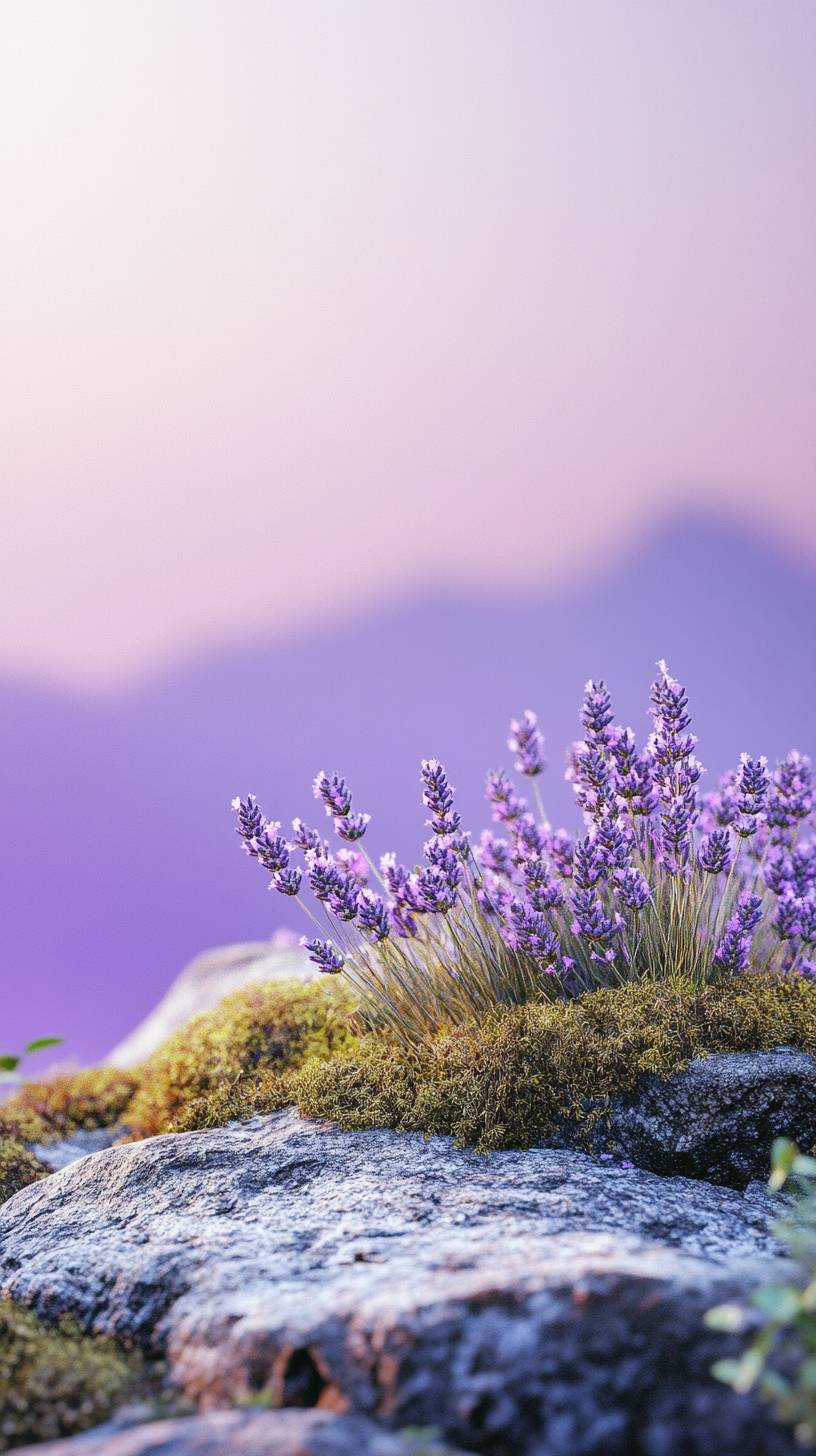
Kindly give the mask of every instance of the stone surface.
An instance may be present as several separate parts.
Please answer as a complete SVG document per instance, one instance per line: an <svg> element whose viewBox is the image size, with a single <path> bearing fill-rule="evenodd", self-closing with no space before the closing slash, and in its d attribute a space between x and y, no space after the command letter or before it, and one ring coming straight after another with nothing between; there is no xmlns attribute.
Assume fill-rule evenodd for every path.
<svg viewBox="0 0 816 1456"><path fill-rule="evenodd" d="M701 1327L705 1308L741 1294L761 1276L780 1272L779 1252L769 1231L774 1206L763 1189L734 1190L622 1168L581 1154L541 1148L482 1157L441 1140L384 1131L350 1134L285 1113L226 1129L158 1138L92 1155L12 1197L0 1210L0 1287L48 1316L72 1310L88 1329L119 1333L167 1355L171 1381L204 1410L262 1395L287 1406L344 1408L394 1426L438 1426L449 1441L489 1456L704 1456L765 1456L794 1450L790 1439L762 1410L710 1379L710 1362L731 1348L729 1338Z"/></svg>
<svg viewBox="0 0 816 1456"><path fill-rule="evenodd" d="M54 1171L58 1171L90 1154L110 1147L121 1135L120 1130L115 1127L89 1130L79 1130L69 1138L52 1143L31 1145L31 1150L45 1166Z"/></svg>
<svg viewBox="0 0 816 1456"><path fill-rule="evenodd" d="M105 1059L106 1064L129 1069L145 1060L174 1032L184 1025L196 1014L213 1009L227 995L249 984L266 981L291 979L308 982L320 975L291 934L280 932L271 941L245 943L209 950L195 957L180 973L157 1006Z"/></svg>
<svg viewBox="0 0 816 1456"><path fill-rule="evenodd" d="M624 1156L643 1168L662 1174L683 1175L741 1188L754 1179L768 1178L769 1154L773 1139L784 1134L806 1149L816 1142L816 1060L797 1049L783 1047L767 1052L717 1054L694 1062L668 1080L645 1077L633 1097L615 1102L609 1132Z"/></svg>
<svg viewBox="0 0 816 1456"><path fill-rule="evenodd" d="M434 1440L391 1433L358 1416L334 1416L328 1411L292 1409L277 1411L220 1411L201 1416L157 1421L117 1430L115 1423L80 1436L19 1449L18 1456L468 1456Z"/></svg>

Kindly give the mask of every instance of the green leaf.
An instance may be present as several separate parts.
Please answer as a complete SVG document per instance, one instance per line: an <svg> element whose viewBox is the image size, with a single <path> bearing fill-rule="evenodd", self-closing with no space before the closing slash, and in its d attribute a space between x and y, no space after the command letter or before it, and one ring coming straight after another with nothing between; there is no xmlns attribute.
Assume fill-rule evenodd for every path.
<svg viewBox="0 0 816 1456"><path fill-rule="evenodd" d="M14 1071L19 1064L20 1059L19 1056L9 1055L0 1055L0 1070L9 1071Z"/></svg>
<svg viewBox="0 0 816 1456"><path fill-rule="evenodd" d="M816 1159L808 1155L800 1154L795 1158L792 1169L793 1175L804 1177L816 1177Z"/></svg>
<svg viewBox="0 0 816 1456"><path fill-rule="evenodd" d="M704 1322L709 1328L726 1332L738 1332L743 1328L745 1320L745 1312L740 1306L733 1304L724 1304L711 1309L704 1315Z"/></svg>
<svg viewBox="0 0 816 1456"><path fill-rule="evenodd" d="M799 1154L796 1144L786 1138L778 1138L773 1141L771 1152L772 1173L769 1182L769 1187L775 1191L782 1187L793 1168L796 1159Z"/></svg>
<svg viewBox="0 0 816 1456"><path fill-rule="evenodd" d="M714 1363L711 1369L712 1376L730 1386L735 1387L738 1379L741 1366L739 1361L734 1359L723 1359Z"/></svg>
<svg viewBox="0 0 816 1456"><path fill-rule="evenodd" d="M62 1043L63 1038L59 1037L45 1037L33 1041L26 1046L25 1051L27 1055L48 1047L57 1045Z"/></svg>
<svg viewBox="0 0 816 1456"><path fill-rule="evenodd" d="M801 1310L802 1302L801 1292L793 1286L770 1285L759 1288L753 1295L752 1301L756 1308L776 1322L787 1323L795 1319Z"/></svg>

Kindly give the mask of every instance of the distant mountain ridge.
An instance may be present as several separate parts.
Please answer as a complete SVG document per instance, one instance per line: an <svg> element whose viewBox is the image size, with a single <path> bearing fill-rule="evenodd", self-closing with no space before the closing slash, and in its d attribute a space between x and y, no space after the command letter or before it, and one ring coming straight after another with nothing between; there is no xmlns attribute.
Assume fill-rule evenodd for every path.
<svg viewBox="0 0 816 1456"><path fill-rule="evenodd" d="M208 946L264 937L280 924L298 925L297 907L265 892L264 875L241 855L228 808L232 794L252 790L276 819L319 817L310 787L315 770L340 768L351 782L357 806L372 812L371 847L378 853L391 846L412 860L420 854L424 831L417 776L419 758L435 754L448 765L466 823L476 831L488 820L480 794L486 769L511 762L505 741L508 718L529 705L538 711L551 756L544 793L551 817L574 823L570 792L562 779L564 750L577 731L577 709L585 678L603 675L612 688L618 718L645 735L648 687L657 658L664 657L689 689L700 756L713 777L743 750L777 756L792 746L816 752L816 682L813 641L816 618L816 573L738 529L691 519L660 531L606 571L596 570L572 590L522 596L428 595L294 639L217 653L106 702L10 682L0 683L0 786L3 820L0 1050L13 1049L31 1035L62 1032L67 1056L88 1060L123 1037L154 1004L186 960Z"/></svg>

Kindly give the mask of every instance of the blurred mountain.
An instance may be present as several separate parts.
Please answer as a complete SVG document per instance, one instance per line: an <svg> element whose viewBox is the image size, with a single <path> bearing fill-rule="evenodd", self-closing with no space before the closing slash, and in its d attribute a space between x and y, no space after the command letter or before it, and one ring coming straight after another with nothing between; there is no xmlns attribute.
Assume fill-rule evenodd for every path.
<svg viewBox="0 0 816 1456"><path fill-rule="evenodd" d="M117 698L91 700L8 681L0 685L3 915L0 924L0 1050L14 1049L30 1036L63 1033L67 1057L88 1060L121 1038L150 1010L185 961L205 947L268 936L277 925L299 925L298 907L266 892L264 874L241 855L228 804L233 793L254 791L270 816L318 818L310 787L315 770L340 768L353 786L356 805L373 813L369 847L378 853L392 846L413 861L425 836L417 779L419 758L435 755L447 763L467 823L477 830L486 820L480 795L485 769L511 762L505 743L508 718L529 705L538 711L552 759L544 790L551 818L575 822L562 772L565 746L577 733L577 708L586 677L603 675L612 687L619 718L645 735L648 686L660 656L689 688L701 759L714 777L743 750L775 756L793 746L816 751L816 685L813 644L816 615L816 575L756 538L720 524L691 519L668 527L570 590L533 596L429 595L352 620L338 619L327 600L325 625L298 640L258 642L195 662Z"/></svg>

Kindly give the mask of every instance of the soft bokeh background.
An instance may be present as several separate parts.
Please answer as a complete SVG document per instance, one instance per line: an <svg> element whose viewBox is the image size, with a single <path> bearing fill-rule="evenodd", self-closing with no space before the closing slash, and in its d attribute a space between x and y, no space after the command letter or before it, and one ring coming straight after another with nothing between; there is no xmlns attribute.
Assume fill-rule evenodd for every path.
<svg viewBox="0 0 816 1456"><path fill-rule="evenodd" d="M475 827L484 768L506 761L506 718L534 705L550 737L552 815L571 813L560 770L584 678L606 675L625 718L643 730L651 667L662 654L691 689L703 763L715 774L741 751L816 750L813 634L816 611L816 409L816 9L811 0L69 0L0 2L0 489L0 680L2 848L0 1051L57 1029L71 1058L98 1057L150 1007L186 958L210 943L265 935L294 914L241 858L227 809L232 793L253 789L277 818L314 812L309 780L320 766L348 771L359 806L373 810L372 845L415 855L423 833L415 766L422 753L444 757Z"/></svg>

